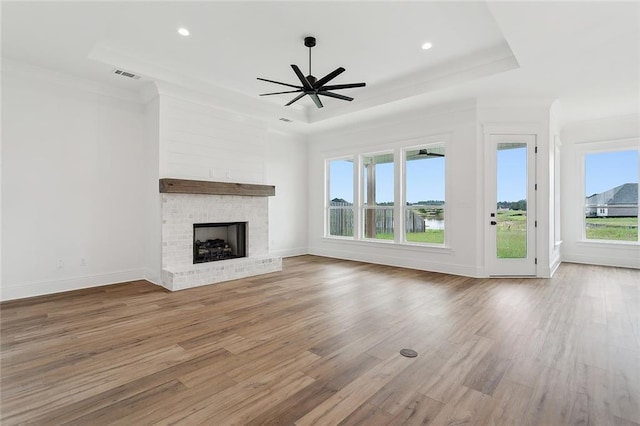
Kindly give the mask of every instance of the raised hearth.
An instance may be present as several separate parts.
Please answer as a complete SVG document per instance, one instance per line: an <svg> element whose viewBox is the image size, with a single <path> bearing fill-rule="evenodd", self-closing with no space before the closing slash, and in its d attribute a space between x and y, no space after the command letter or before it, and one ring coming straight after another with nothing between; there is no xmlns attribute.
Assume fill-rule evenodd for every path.
<svg viewBox="0 0 640 426"><path fill-rule="evenodd" d="M268 195L218 195L195 193L174 193L161 191L162 233L162 285L171 290L178 290L278 271L282 269L282 257L270 255L268 245ZM194 252L197 240L194 236L195 224L220 224L222 223L245 224L245 257L224 259L218 261L202 263L194 263ZM203 182L196 187L206 187L209 182ZM210 240L223 239L212 234ZM212 182L210 187L218 187L216 182ZM194 181L187 181L191 187Z"/></svg>

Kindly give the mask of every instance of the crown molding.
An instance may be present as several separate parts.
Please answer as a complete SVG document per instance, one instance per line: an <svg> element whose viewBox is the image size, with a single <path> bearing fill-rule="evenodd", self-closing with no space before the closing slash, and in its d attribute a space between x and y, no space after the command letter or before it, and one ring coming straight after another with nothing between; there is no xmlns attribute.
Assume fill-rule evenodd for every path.
<svg viewBox="0 0 640 426"><path fill-rule="evenodd" d="M1 70L2 74L7 74L21 77L25 76L61 86L73 88L99 95L108 97L123 101L140 104L145 102L144 97L142 92L137 90L129 90L73 75L57 71L53 69L37 66L11 58L2 57Z"/></svg>
<svg viewBox="0 0 640 426"><path fill-rule="evenodd" d="M541 108L550 109L551 107L558 98L532 98L510 97L489 97L483 96L478 98L478 108Z"/></svg>
<svg viewBox="0 0 640 426"><path fill-rule="evenodd" d="M617 115L606 117L600 117L591 119L574 121L569 122L565 123L565 127L568 129L575 127L579 127L587 125L592 125L596 126L603 125L618 125L623 123L630 124L636 124L640 126L640 114L634 114L629 114Z"/></svg>
<svg viewBox="0 0 640 426"><path fill-rule="evenodd" d="M360 118L356 121L343 119L342 117L331 120L332 125L327 127L318 127L316 123L312 126L317 130L310 135L310 140L314 140L315 136L322 138L332 135L344 135L363 127L371 129L383 128L417 120L424 120L443 115L454 114L461 114L465 113L476 114L477 110L477 102L476 98L461 98L463 99L454 100L447 102L441 102L431 105L420 105L407 102L404 109L391 110L383 106L364 112L364 111L353 114ZM318 123L322 126L325 123Z"/></svg>
<svg viewBox="0 0 640 426"><path fill-rule="evenodd" d="M130 70L135 73L153 81L156 85L160 94L167 94L233 112L259 119L266 122L268 126L281 127L283 131L303 132L300 124L308 124L308 115L303 107L292 107L283 112L282 106L269 103L257 102L255 98L223 87L217 86L201 79L186 76L128 55L122 52L99 43L92 50L89 55L91 59ZM282 117L290 119L294 122L288 125L277 121Z"/></svg>
<svg viewBox="0 0 640 426"><path fill-rule="evenodd" d="M507 44L501 44L490 48L476 52L421 71L410 74L382 84L368 86L366 91L353 102L328 109L310 111L310 123L316 123L351 113L377 107L383 107L388 104L425 96L438 90L450 88L484 77L520 68L518 62Z"/></svg>

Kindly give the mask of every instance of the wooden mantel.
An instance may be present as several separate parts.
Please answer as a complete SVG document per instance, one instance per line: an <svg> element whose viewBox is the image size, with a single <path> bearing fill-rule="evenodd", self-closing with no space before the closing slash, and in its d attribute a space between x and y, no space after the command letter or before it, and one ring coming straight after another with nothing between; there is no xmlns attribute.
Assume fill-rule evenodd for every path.
<svg viewBox="0 0 640 426"><path fill-rule="evenodd" d="M219 182L190 180L167 178L163 178L159 180L159 187L160 193L206 194L211 195L257 196L262 197L275 196L275 186L271 185L245 184L241 183Z"/></svg>

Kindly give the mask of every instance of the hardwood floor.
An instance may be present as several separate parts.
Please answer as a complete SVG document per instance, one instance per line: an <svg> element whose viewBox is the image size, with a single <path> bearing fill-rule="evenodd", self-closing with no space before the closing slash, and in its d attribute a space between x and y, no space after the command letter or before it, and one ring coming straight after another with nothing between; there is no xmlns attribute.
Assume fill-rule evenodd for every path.
<svg viewBox="0 0 640 426"><path fill-rule="evenodd" d="M475 424L544 425L582 424L605 425L640 425L640 270L562 264L553 279L475 279L309 256L285 259L284 272L172 293L145 282L135 282L1 304L1 420L3 425L24 424L176 424L327 425ZM398 355L401 348L413 348L420 354L415 359Z"/></svg>

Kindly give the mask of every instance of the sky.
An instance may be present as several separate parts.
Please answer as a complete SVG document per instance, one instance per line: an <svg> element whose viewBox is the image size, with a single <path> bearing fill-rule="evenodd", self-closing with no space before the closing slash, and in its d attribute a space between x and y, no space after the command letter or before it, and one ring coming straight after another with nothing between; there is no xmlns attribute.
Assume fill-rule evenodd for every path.
<svg viewBox="0 0 640 426"><path fill-rule="evenodd" d="M430 159L415 160L407 162L407 201L411 203L430 200L444 200L444 158L428 158ZM339 160L330 162L330 176L331 180L330 191L330 199L341 198L353 203L353 166L351 162L344 160ZM386 163L376 165L376 199L377 203L394 201L394 168L393 163Z"/></svg>
<svg viewBox="0 0 640 426"><path fill-rule="evenodd" d="M353 204L353 163L346 160L334 160L329 163L330 189L330 200L337 198L340 198Z"/></svg>
<svg viewBox="0 0 640 426"><path fill-rule="evenodd" d="M637 150L632 150L628 151L622 151L586 154L585 159L585 196L590 196L596 193L600 193L626 183L637 183L639 163Z"/></svg>
<svg viewBox="0 0 640 426"><path fill-rule="evenodd" d="M585 159L585 196L605 191L625 183L638 182L639 159L637 150L586 154ZM444 200L444 158L432 158L428 159L409 161L407 165L407 202L414 202L425 200ZM497 201L517 201L526 198L526 150L522 148L498 150L497 165ZM341 198L353 203L353 163L346 160L338 160L330 162L330 199ZM393 201L393 163L376 165L377 202Z"/></svg>
<svg viewBox="0 0 640 426"><path fill-rule="evenodd" d="M497 202L504 201L510 202L522 200L527 198L527 186L526 147L520 148L497 150Z"/></svg>

